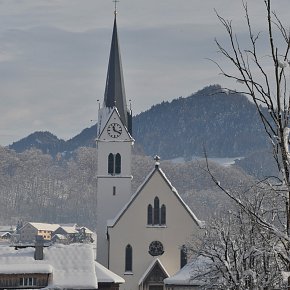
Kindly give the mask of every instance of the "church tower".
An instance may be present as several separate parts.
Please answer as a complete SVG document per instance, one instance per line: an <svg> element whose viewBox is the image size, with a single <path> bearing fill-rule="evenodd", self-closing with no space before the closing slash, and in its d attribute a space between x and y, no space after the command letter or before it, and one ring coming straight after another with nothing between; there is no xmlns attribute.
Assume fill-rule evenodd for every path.
<svg viewBox="0 0 290 290"><path fill-rule="evenodd" d="M98 151L97 188L97 260L108 268L108 254L107 225L119 212L129 200L131 196L131 182L132 178L131 169L131 154L132 146L134 141L132 137L132 115L127 107L120 52L117 29L116 14L115 10L114 22L106 83L103 107L99 109L98 120L98 129L96 142Z"/></svg>

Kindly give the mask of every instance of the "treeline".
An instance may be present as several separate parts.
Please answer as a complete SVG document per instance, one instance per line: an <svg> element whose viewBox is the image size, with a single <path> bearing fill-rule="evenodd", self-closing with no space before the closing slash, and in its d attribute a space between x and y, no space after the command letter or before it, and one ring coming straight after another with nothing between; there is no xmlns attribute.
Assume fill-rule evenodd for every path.
<svg viewBox="0 0 290 290"><path fill-rule="evenodd" d="M18 220L58 223L78 223L94 229L97 218L96 206L97 188L96 183L97 161L95 148L82 147L75 151L69 160L62 158L60 154L54 158L47 154L43 154L40 150L32 149L19 153L6 148L0 147L0 224L16 224ZM175 164L168 161L161 162L161 167L182 196L200 219L206 219L212 214L230 202L219 192L207 173L204 171L205 165L203 161L194 161L183 164ZM222 167L211 162L210 167L217 177L227 188L248 187L253 183L252 178L239 170L231 167ZM148 173L154 168L154 159L145 156L133 155L132 170L134 174L132 189L133 193L143 181Z"/></svg>

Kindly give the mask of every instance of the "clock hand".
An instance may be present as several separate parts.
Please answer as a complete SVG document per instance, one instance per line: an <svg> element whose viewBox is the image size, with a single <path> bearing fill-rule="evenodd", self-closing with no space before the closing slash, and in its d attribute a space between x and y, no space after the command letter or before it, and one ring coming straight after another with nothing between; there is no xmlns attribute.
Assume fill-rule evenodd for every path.
<svg viewBox="0 0 290 290"><path fill-rule="evenodd" d="M121 131L120 130L116 130L115 125L113 125L113 131L117 133L121 134Z"/></svg>

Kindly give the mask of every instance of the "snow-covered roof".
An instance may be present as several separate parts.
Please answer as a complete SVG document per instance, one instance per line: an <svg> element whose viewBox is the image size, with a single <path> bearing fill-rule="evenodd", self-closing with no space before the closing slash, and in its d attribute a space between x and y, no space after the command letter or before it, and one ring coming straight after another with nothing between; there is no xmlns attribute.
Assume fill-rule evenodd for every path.
<svg viewBox="0 0 290 290"><path fill-rule="evenodd" d="M2 237L7 236L11 236L11 233L9 232L5 232L0 235Z"/></svg>
<svg viewBox="0 0 290 290"><path fill-rule="evenodd" d="M67 239L66 236L65 236L61 234L55 234L54 236L53 234L52 240L55 240L53 239L58 238L60 240L66 240Z"/></svg>
<svg viewBox="0 0 290 290"><path fill-rule="evenodd" d="M150 273L156 265L157 263L167 277L169 277L169 275L167 271L161 262L158 258L157 258L153 260L149 266L140 279L138 285L140 286L146 279Z"/></svg>
<svg viewBox="0 0 290 290"><path fill-rule="evenodd" d="M206 269L210 260L204 257L200 256L194 259L186 265L175 274L172 276L168 278L164 279L164 284L167 285L189 285L194 286L192 285L199 286L204 285L204 282L200 279L193 279L194 275L197 275Z"/></svg>
<svg viewBox="0 0 290 290"><path fill-rule="evenodd" d="M76 234L79 232L77 231L75 226L61 226L61 227L66 233L71 234Z"/></svg>
<svg viewBox="0 0 290 290"><path fill-rule="evenodd" d="M125 280L116 274L104 267L104 266L97 262L95 262L95 268L96 274L98 278L98 282L101 283L113 283L120 284L125 283Z"/></svg>
<svg viewBox="0 0 290 290"><path fill-rule="evenodd" d="M0 226L0 232L11 232L15 231L15 226Z"/></svg>
<svg viewBox="0 0 290 290"><path fill-rule="evenodd" d="M157 166L149 173L142 184L138 187L137 191L133 194L128 202L121 210L115 218L116 219L108 220L107 222L107 226L109 227L113 227L118 221L121 217L126 211L142 190L147 183L156 172L159 172L160 174L171 189L174 194L184 207L192 218L200 228L204 228L205 224L205 222L198 219L189 207L183 200L176 189L172 185L170 181L168 179L165 174L159 166Z"/></svg>
<svg viewBox="0 0 290 290"><path fill-rule="evenodd" d="M95 272L94 259L94 255L92 246L87 244L73 244L69 245L59 245L46 248L44 252L45 261L53 266L53 280L49 286L49 288L67 288L90 289L97 289L97 278Z"/></svg>
<svg viewBox="0 0 290 290"><path fill-rule="evenodd" d="M88 234L94 234L89 228L85 227L80 227L80 229L85 229L85 233Z"/></svg>
<svg viewBox="0 0 290 290"><path fill-rule="evenodd" d="M52 273L52 277L47 288L58 288L62 289L66 288L89 289L97 289L97 278L95 268L94 253L92 245L86 244L59 245L59 244L44 249L44 260L34 260L34 248L27 248L15 250L13 247L0 247L0 274L17 274L45 273L49 274Z"/></svg>
<svg viewBox="0 0 290 290"><path fill-rule="evenodd" d="M40 223L31 222L27 223L29 224L36 228L37 230L41 230L54 231L60 227L60 225L58 224L41 223ZM26 224L22 227L24 227L28 224Z"/></svg>

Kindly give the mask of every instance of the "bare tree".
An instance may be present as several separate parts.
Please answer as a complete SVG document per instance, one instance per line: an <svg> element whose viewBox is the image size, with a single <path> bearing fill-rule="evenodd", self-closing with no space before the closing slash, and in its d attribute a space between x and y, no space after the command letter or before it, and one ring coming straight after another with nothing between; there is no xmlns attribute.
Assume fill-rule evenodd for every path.
<svg viewBox="0 0 290 290"><path fill-rule="evenodd" d="M228 44L223 44L216 40L219 51L235 68L234 73L227 72L217 63L221 71L222 75L239 83L243 89L239 92L248 95L255 105L260 117L266 133L268 136L273 148L273 156L275 160L279 171L279 176L267 183L272 187L272 193L271 202L278 198L281 201L279 219L273 215L273 220L266 219L260 212L255 212L250 204L238 198L230 192L223 188L213 175L211 175L216 184L246 212L264 229L273 234L279 239L278 256L285 266L284 270L288 276L288 289L290 289L290 182L289 155L289 134L290 92L287 78L290 72L289 65L290 34L271 7L272 0L264 0L266 32L254 32L251 21L247 3L242 0L242 5L244 10L249 39L249 46L244 49L233 29L232 21L227 20L217 13L218 18L224 27L229 40ZM275 211L274 206L271 210Z"/></svg>

